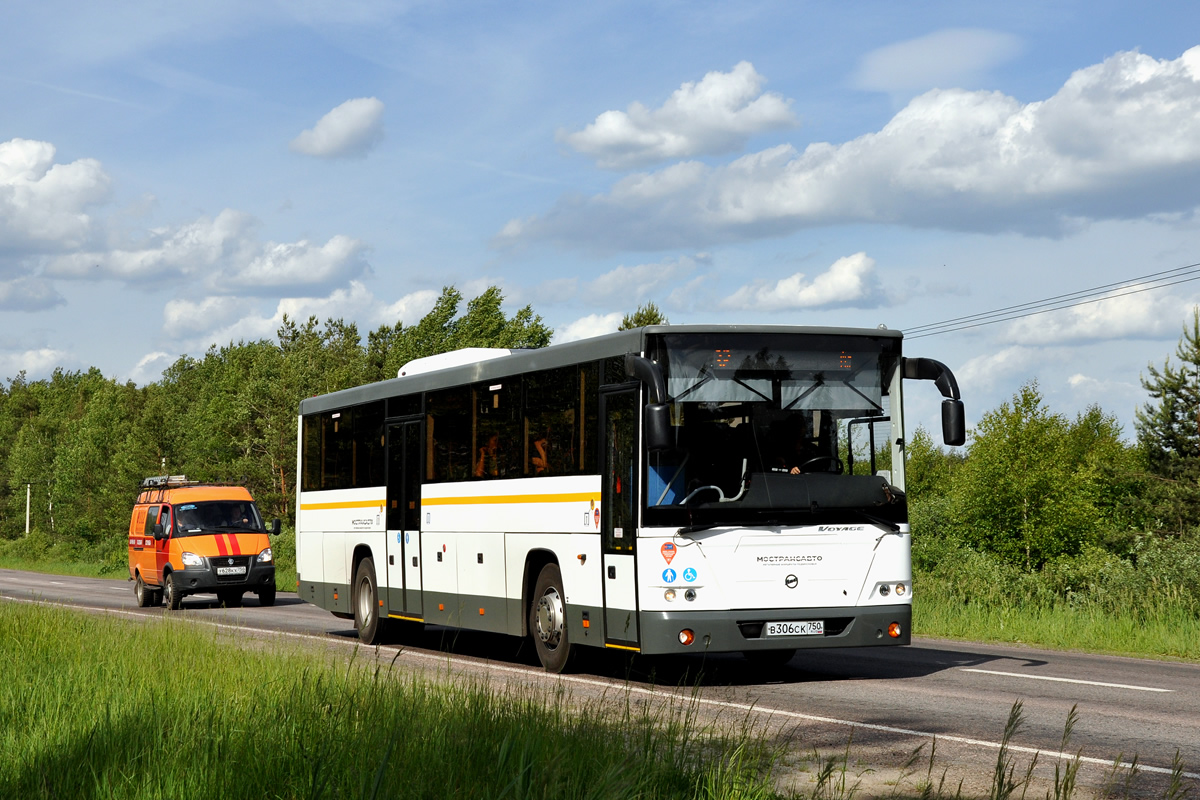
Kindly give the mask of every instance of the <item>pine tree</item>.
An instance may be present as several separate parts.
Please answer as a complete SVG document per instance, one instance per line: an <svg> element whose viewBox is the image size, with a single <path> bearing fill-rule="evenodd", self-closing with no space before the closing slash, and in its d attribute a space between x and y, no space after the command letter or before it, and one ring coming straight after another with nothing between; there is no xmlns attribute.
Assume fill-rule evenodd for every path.
<svg viewBox="0 0 1200 800"><path fill-rule="evenodd" d="M1136 427L1139 444L1148 471L1158 479L1148 498L1152 502L1147 514L1168 531L1181 532L1200 524L1200 307L1194 309L1191 325L1186 324L1176 349L1177 367L1167 358L1160 370L1151 363L1148 377L1142 376L1141 383L1152 399L1136 412Z"/></svg>
<svg viewBox="0 0 1200 800"><path fill-rule="evenodd" d="M635 312L624 315L618 330L625 330L652 325L664 325L669 324L669 320L654 302L650 301L639 306Z"/></svg>

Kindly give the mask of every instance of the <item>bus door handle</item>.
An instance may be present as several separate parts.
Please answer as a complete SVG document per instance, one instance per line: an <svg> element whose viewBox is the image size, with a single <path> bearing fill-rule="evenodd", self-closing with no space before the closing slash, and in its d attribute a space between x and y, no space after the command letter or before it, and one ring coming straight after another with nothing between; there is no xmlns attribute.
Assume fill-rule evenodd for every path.
<svg viewBox="0 0 1200 800"><path fill-rule="evenodd" d="M615 565L610 565L607 567L608 579L616 579L616 569Z"/></svg>

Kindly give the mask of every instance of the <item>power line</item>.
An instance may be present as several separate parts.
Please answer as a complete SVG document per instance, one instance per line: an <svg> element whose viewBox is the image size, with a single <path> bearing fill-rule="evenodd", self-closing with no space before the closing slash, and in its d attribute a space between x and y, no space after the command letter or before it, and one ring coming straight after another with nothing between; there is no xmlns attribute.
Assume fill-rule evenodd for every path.
<svg viewBox="0 0 1200 800"><path fill-rule="evenodd" d="M1200 262L1188 265L1052 297L919 326L905 330L906 338L914 339L944 334L1061 310L1190 282L1200 280ZM1115 287L1127 291L1112 292Z"/></svg>

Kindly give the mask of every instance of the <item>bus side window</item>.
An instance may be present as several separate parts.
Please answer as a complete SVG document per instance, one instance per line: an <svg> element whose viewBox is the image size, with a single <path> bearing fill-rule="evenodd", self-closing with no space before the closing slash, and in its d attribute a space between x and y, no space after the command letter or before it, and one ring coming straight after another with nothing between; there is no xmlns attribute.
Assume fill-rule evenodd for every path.
<svg viewBox="0 0 1200 800"><path fill-rule="evenodd" d="M581 397L579 367L572 366L527 375L525 379L525 475L550 475L577 474L580 470L580 460L578 456L580 427L578 423Z"/></svg>
<svg viewBox="0 0 1200 800"><path fill-rule="evenodd" d="M430 463L431 469L427 479L431 481L459 481L468 479L473 475L472 394L470 387L463 386L429 393L426 399L426 408L428 416L428 432L431 442Z"/></svg>

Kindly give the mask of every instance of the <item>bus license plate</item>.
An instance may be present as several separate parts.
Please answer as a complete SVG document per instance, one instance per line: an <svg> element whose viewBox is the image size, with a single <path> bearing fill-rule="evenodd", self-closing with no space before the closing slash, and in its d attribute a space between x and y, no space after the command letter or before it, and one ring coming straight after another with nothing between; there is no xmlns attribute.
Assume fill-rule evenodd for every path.
<svg viewBox="0 0 1200 800"><path fill-rule="evenodd" d="M794 621L766 622L766 636L799 636L824 635L824 630L823 621Z"/></svg>
<svg viewBox="0 0 1200 800"><path fill-rule="evenodd" d="M217 567L216 571L218 575L222 576L233 575L244 575L246 572L246 567L242 566L235 566L231 567Z"/></svg>

